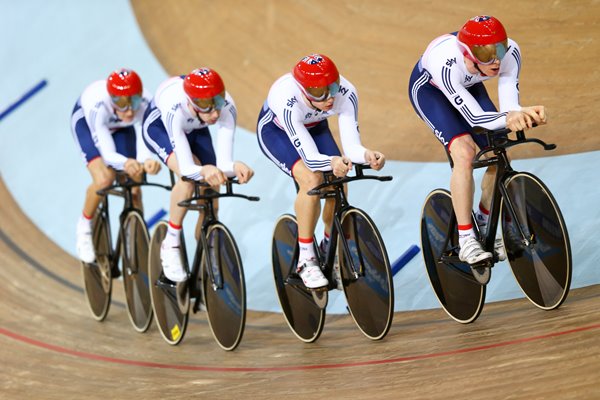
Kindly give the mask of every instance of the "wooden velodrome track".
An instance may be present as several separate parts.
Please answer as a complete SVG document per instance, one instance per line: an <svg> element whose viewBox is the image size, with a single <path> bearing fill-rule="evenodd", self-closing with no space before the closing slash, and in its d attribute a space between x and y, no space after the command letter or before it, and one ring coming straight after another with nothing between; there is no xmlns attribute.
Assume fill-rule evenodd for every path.
<svg viewBox="0 0 600 400"><path fill-rule="evenodd" d="M371 342L362 336L348 316L329 317L320 340L310 346L297 341L280 315L250 312L243 341L235 352L224 352L214 343L204 317L195 317L182 344L173 348L164 343L154 326L145 335L136 334L127 320L121 282L115 282L113 306L105 323L96 323L89 315L83 296L79 263L36 229L0 182L0 362L0 399L186 398L211 394L212 398L405 398L409 399L476 398L600 398L600 312L600 285L574 290L559 311L541 312L524 299L487 305L477 322L465 326L453 322L440 309L397 313L391 331L383 341ZM458 5L412 1L251 2L227 1L135 0L131 1L147 41L170 74L178 74L206 64L220 71L239 108L240 125L252 131L260 105L272 81L288 70L301 55L317 50L329 54L358 89L361 96L361 127L366 145L387 150L390 158L402 160L443 160L444 154L411 109L406 95L408 75L421 51L435 35L457 28L469 16L485 12L499 16L522 49L525 61L521 82L522 104L546 104L552 119L543 136L558 144L562 154L600 149L600 136L591 134L599 119L593 111L600 76L594 68L599 50L598 2L506 3L465 1ZM538 156L524 152L521 156Z"/></svg>

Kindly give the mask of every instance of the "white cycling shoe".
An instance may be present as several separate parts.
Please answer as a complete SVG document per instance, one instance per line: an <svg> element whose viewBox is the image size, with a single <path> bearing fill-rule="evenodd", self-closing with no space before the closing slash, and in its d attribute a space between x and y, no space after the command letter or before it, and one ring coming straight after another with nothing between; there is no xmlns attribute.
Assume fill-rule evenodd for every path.
<svg viewBox="0 0 600 400"><path fill-rule="evenodd" d="M502 239L496 238L494 244L494 252L497 257L499 261L504 261L507 257L505 248ZM481 221L478 214L476 216L476 222L479 228L482 235L485 235L487 230L487 223Z"/></svg>
<svg viewBox="0 0 600 400"><path fill-rule="evenodd" d="M77 254L80 260L86 263L93 263L96 259L91 232L77 232L76 245Z"/></svg>
<svg viewBox="0 0 600 400"><path fill-rule="evenodd" d="M179 247L173 247L165 246L164 243L161 246L160 254L161 262L163 267L163 271L166 278L173 282L181 282L185 281L188 277L182 262L181 253Z"/></svg>
<svg viewBox="0 0 600 400"><path fill-rule="evenodd" d="M462 261L472 265L479 263L488 259L492 259L493 255L489 252L487 252L483 249L481 245L475 238L471 237L461 247L459 254L459 259Z"/></svg>
<svg viewBox="0 0 600 400"><path fill-rule="evenodd" d="M323 274L320 267L318 261L314 258L304 260L298 263L297 272L303 281L305 286L310 289L314 289L324 287L328 285L328 281Z"/></svg>

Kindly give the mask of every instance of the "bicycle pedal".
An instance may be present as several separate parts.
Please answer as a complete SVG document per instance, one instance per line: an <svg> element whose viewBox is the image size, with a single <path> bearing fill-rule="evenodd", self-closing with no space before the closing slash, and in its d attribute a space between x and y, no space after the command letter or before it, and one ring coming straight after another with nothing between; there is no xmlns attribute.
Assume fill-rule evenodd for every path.
<svg viewBox="0 0 600 400"><path fill-rule="evenodd" d="M477 270L489 268L492 268L494 264L493 261L493 259L489 259L487 260L481 261L477 263L468 265L473 269L477 269Z"/></svg>
<svg viewBox="0 0 600 400"><path fill-rule="evenodd" d="M176 283L170 280L163 275L160 275L162 276L158 278L156 282L156 286L162 289L175 289L177 285Z"/></svg>

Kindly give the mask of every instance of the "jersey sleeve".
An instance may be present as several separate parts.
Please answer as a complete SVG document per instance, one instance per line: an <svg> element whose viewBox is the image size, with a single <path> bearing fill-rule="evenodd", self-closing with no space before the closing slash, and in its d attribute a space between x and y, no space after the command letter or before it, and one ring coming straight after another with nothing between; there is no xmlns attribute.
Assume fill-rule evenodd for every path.
<svg viewBox="0 0 600 400"><path fill-rule="evenodd" d="M289 139L305 164L311 171L331 171L331 161L332 157L319 152L317 147L309 132L304 125L302 113L300 109L296 104L298 99L294 97L288 100L283 100L285 105L282 107L277 107L273 110Z"/></svg>
<svg viewBox="0 0 600 400"><path fill-rule="evenodd" d="M116 147L109 128L108 129L107 122L110 116L105 106L99 101L88 114L88 125L90 126L93 140L103 159L106 164L118 170L123 170L127 158L116 151Z"/></svg>
<svg viewBox="0 0 600 400"><path fill-rule="evenodd" d="M148 148L145 144L142 136L142 132L140 127L136 127L136 160L141 163L143 163L147 160L153 158L152 154ZM147 90L143 90L143 99L139 110L137 111L138 115L143 116L146 110L149 106L150 100L151 102L150 94ZM141 116L139 122L141 122Z"/></svg>
<svg viewBox="0 0 600 400"><path fill-rule="evenodd" d="M494 112L484 111L479 104L476 99L472 96L461 82L462 73L455 63L445 63L439 68L433 68L433 70L429 70L438 87L448 99L451 105L457 109L470 126L481 126L488 129L499 129L506 127L506 118L507 112Z"/></svg>
<svg viewBox="0 0 600 400"><path fill-rule="evenodd" d="M192 153L184 131L182 127L182 116L181 111L178 107L174 110L170 110L166 113L163 113L161 117L173 144L174 153L175 153L181 175L194 180L201 180L203 177L201 173L202 167L196 164L194 161Z"/></svg>
<svg viewBox="0 0 600 400"><path fill-rule="evenodd" d="M516 42L509 39L509 47L507 53L503 59L499 76L498 91L500 110L505 112L512 111L520 111L521 109L519 98L519 78L521 63L521 56L520 49Z"/></svg>
<svg viewBox="0 0 600 400"><path fill-rule="evenodd" d="M231 98L227 95L227 104L224 108L218 120L219 128L217 131L217 152L216 156L218 168L230 177L234 176L234 171L233 148L235 128L236 128L237 112L235 104Z"/></svg>
<svg viewBox="0 0 600 400"><path fill-rule="evenodd" d="M366 163L365 156L366 148L362 146L360 136L358 121L358 96L356 90L353 85L345 80L341 88L342 98L340 99L342 103L340 107L338 120L340 131L340 139L344 153L352 162L362 164Z"/></svg>
<svg viewBox="0 0 600 400"><path fill-rule="evenodd" d="M136 127L136 160L141 163L143 163L147 160L153 158L152 154L146 145L143 139L141 129L138 127Z"/></svg>

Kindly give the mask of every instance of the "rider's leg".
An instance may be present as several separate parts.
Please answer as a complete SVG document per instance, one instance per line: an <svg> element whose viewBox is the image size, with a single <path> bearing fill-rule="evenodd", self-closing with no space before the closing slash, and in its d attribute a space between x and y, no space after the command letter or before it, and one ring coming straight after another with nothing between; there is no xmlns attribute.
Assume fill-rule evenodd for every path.
<svg viewBox="0 0 600 400"><path fill-rule="evenodd" d="M457 219L458 226L467 226L472 224L471 215L473 202L474 186L472 160L476 153L476 146L470 135L466 134L454 139L450 145L450 153L453 163L450 186L453 206Z"/></svg>
<svg viewBox="0 0 600 400"><path fill-rule="evenodd" d="M95 254L92 237L92 228L91 223L95 212L102 198L96 192L111 185L115 178L115 173L107 167L100 156L91 160L87 165L88 170L92 178L92 182L87 189L82 214L79 219L77 225L76 234L77 238L76 245L78 255L81 260L87 263L92 263L95 259Z"/></svg>
<svg viewBox="0 0 600 400"><path fill-rule="evenodd" d="M87 164L87 168L92 178L92 183L88 186L84 203L83 214L87 217L92 218L102 198L96 192L111 185L115 178L115 172L109 169L101 158L97 157Z"/></svg>
<svg viewBox="0 0 600 400"><path fill-rule="evenodd" d="M477 150L476 144L468 133L454 138L450 144L449 150L453 163L453 167L450 185L451 189L453 206L457 219L459 234L459 244L461 248L459 255L460 259L470 264L476 263L492 257L492 254L483 250L481 244L478 242L473 228L471 215L473 206L474 186L472 162Z"/></svg>
<svg viewBox="0 0 600 400"><path fill-rule="evenodd" d="M495 177L497 170L497 166L489 166L486 170L481 182L481 196L479 204L475 213L476 221L482 234L484 236L487 230L487 226L493 193L494 189Z"/></svg>
<svg viewBox="0 0 600 400"><path fill-rule="evenodd" d="M317 196L308 195L307 192L322 182L322 173L310 171L300 159L294 166L292 170L295 179L299 187L294 206L298 224L298 237L305 242L309 240L312 242L316 225L320 214L321 209L320 198ZM313 246L303 246L300 251L300 259L313 258L315 257Z"/></svg>
<svg viewBox="0 0 600 400"><path fill-rule="evenodd" d="M182 225L187 209L179 206L178 203L190 197L193 192L193 183L178 179L171 190L170 201L170 213L167 233L161 245L161 258L164 272L167 278L175 282L179 282L184 281L187 277L186 273L183 267L181 251L180 249ZM180 178L180 173L176 156L173 151L167 160L167 166Z"/></svg>
<svg viewBox="0 0 600 400"><path fill-rule="evenodd" d="M310 288L316 288L325 286L329 283L323 275L318 263L315 252L313 240L314 232L319 216L321 210L320 199L318 196L312 196L307 194L307 192L322 182L323 178L321 172L314 172L307 168L302 160L298 160L292 168L293 175L299 187L295 203L295 210L298 226L298 237L300 252L299 256L298 271L305 285Z"/></svg>

